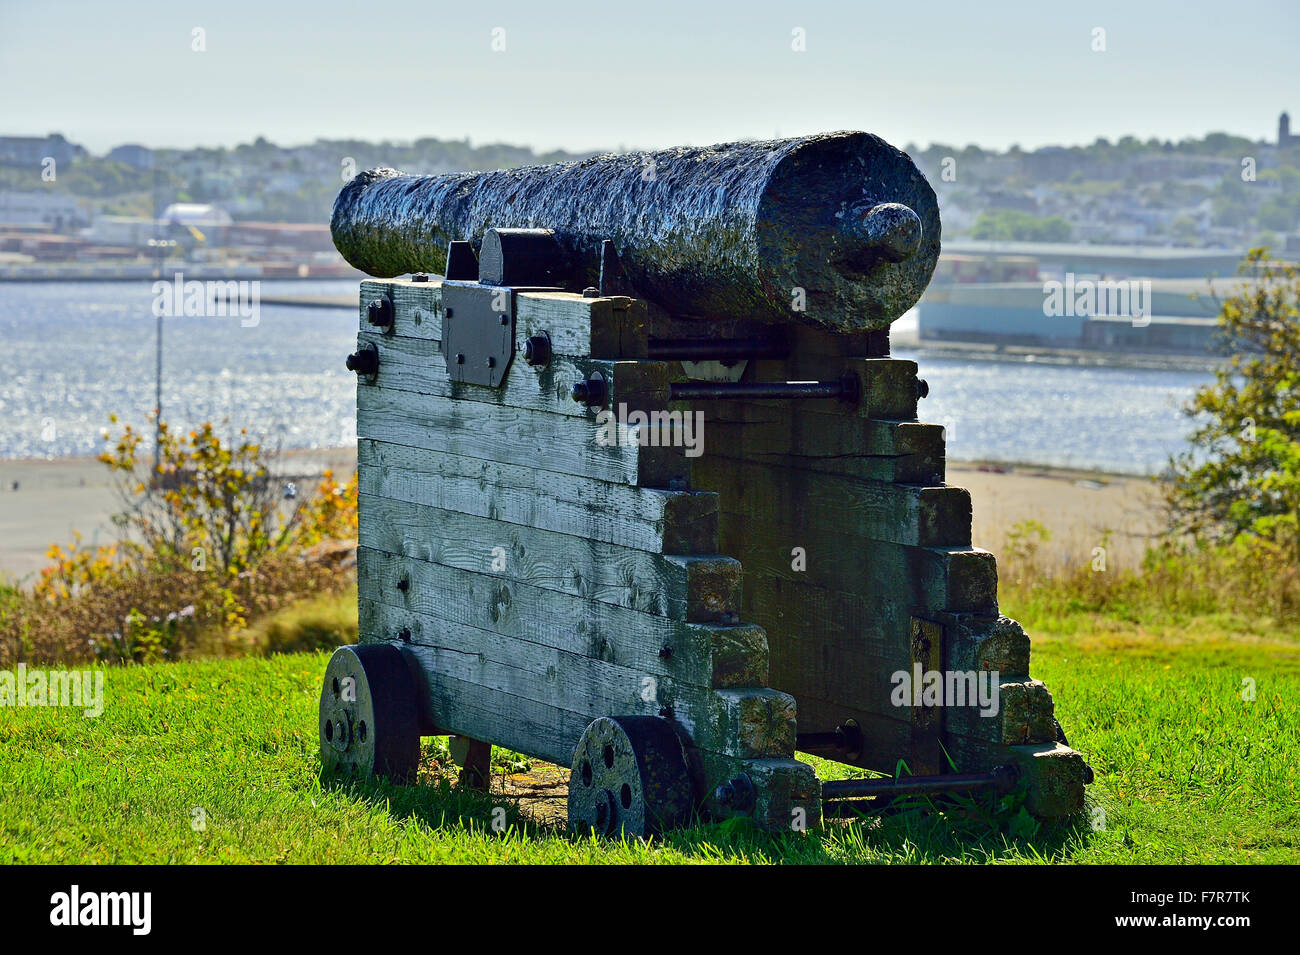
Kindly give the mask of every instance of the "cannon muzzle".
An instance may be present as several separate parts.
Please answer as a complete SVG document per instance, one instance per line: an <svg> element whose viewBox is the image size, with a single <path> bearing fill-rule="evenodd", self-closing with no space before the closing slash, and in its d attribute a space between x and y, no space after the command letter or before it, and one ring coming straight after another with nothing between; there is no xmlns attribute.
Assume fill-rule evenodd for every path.
<svg viewBox="0 0 1300 955"><path fill-rule="evenodd" d="M561 286L578 290L599 284L603 243L608 239L628 290L679 317L704 320L747 319L770 323L803 323L843 332L882 330L919 300L933 272L940 248L940 222L935 194L909 157L872 134L843 132L802 138L600 156L580 162L438 176L407 176L387 168L358 174L340 191L330 224L336 247L352 265L376 277L390 277L410 272L444 273L449 242L466 239L478 250L488 229L552 229L564 259Z"/></svg>

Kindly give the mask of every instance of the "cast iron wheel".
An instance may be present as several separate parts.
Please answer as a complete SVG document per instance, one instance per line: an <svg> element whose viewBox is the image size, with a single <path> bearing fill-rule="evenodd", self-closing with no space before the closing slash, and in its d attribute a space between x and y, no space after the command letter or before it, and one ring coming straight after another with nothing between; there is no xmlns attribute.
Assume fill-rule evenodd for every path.
<svg viewBox="0 0 1300 955"><path fill-rule="evenodd" d="M324 772L358 773L364 776L381 775L400 782L412 778L418 765L420 740L416 689L413 677L399 649L387 643L340 647L329 660L322 688L319 710L320 749Z"/></svg>
<svg viewBox="0 0 1300 955"><path fill-rule="evenodd" d="M669 722L659 717L622 716L598 718L588 725L576 747L569 784L568 808L570 829L584 835L646 837L683 825L689 820L693 806L690 778L681 740Z"/></svg>

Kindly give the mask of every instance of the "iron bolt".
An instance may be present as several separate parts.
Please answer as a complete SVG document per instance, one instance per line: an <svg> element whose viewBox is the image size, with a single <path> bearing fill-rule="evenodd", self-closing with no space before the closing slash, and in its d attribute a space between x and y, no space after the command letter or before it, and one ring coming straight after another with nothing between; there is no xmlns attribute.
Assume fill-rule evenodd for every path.
<svg viewBox="0 0 1300 955"><path fill-rule="evenodd" d="M600 290L595 287L587 287L583 289L582 297L587 298L594 298L600 296Z"/></svg>
<svg viewBox="0 0 1300 955"><path fill-rule="evenodd" d="M394 320L393 302L383 298L373 300L367 304L367 318L369 323L377 327L391 328Z"/></svg>
<svg viewBox="0 0 1300 955"><path fill-rule="evenodd" d="M573 385L572 392L573 399L590 407L604 403L605 398L605 383L603 379L594 377L577 382Z"/></svg>
<svg viewBox="0 0 1300 955"><path fill-rule="evenodd" d="M918 398L924 398L928 397L929 391L929 387L928 382L924 379L917 379L916 390Z"/></svg>
<svg viewBox="0 0 1300 955"><path fill-rule="evenodd" d="M398 635L403 642L410 642L411 638L411 632L409 628L403 628Z"/></svg>
<svg viewBox="0 0 1300 955"><path fill-rule="evenodd" d="M524 361L531 366L545 365L549 363L551 356L551 347L549 337L544 334L529 337L524 343L523 350Z"/></svg>
<svg viewBox="0 0 1300 955"><path fill-rule="evenodd" d="M495 367L496 361L494 356L488 356L486 359L486 366L490 369Z"/></svg>
<svg viewBox="0 0 1300 955"><path fill-rule="evenodd" d="M365 375L369 376L377 374L379 365L378 351L373 348L366 348L347 356L346 363L347 369L360 375Z"/></svg>
<svg viewBox="0 0 1300 955"><path fill-rule="evenodd" d="M428 282L429 278L427 274L422 272L417 272L412 274L412 282Z"/></svg>
<svg viewBox="0 0 1300 955"><path fill-rule="evenodd" d="M457 353L456 358L456 364L464 364L465 360L464 354Z"/></svg>
<svg viewBox="0 0 1300 955"><path fill-rule="evenodd" d="M747 775L742 774L716 787L714 791L714 798L722 807L746 811L753 808L754 798L754 784Z"/></svg>
<svg viewBox="0 0 1300 955"><path fill-rule="evenodd" d="M404 593L408 591L410 587L410 580L406 577L402 577L397 583L397 588Z"/></svg>
<svg viewBox="0 0 1300 955"><path fill-rule="evenodd" d="M670 645L666 644L659 650L659 656L664 659L668 659L672 657L673 653L673 649Z"/></svg>

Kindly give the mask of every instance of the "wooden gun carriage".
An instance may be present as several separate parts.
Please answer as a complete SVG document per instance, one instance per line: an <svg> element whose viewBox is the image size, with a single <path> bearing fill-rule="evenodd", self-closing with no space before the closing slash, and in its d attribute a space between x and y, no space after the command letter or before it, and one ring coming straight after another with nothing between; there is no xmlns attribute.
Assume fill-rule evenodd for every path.
<svg viewBox="0 0 1300 955"><path fill-rule="evenodd" d="M466 767L461 780L483 783L492 743L571 768L568 816L578 830L645 834L704 818L747 815L772 830L817 825L833 803L894 793L1025 786L1031 812L1053 818L1079 810L1091 770L1065 742L1046 687L1029 676L1029 637L998 611L994 556L972 546L970 494L945 484L943 430L916 418L925 387L914 362L889 356L888 325L920 297L939 253L939 219L933 192L907 156L866 133L678 150L492 173L415 178L380 169L355 177L335 203L334 241L352 264L384 279L362 282L359 343L347 366L358 374L360 645L338 649L328 665L320 703L324 768L409 777L418 761L420 736L452 735ZM800 751L893 775L901 761L909 774L895 779L821 782ZM922 692L922 685L972 689L970 675L992 681L996 707Z"/></svg>

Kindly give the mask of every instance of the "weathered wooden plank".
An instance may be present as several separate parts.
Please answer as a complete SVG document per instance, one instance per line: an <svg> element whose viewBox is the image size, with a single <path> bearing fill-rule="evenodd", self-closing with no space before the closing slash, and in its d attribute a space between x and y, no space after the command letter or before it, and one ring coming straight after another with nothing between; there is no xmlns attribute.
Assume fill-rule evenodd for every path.
<svg viewBox="0 0 1300 955"><path fill-rule="evenodd" d="M974 547L914 547L859 537L834 522L834 513L822 520L801 525L775 519L758 530L749 515L722 510L719 522L719 550L742 561L747 582L769 577L892 601L920 613L997 613L996 563L991 553Z"/></svg>
<svg viewBox="0 0 1300 955"><path fill-rule="evenodd" d="M376 298L388 298L394 304L394 322L387 334L391 336L438 341L442 339L442 317L441 282L437 279L418 283L408 279L366 280L361 283L359 326L361 333L382 331L368 321L367 305Z"/></svg>
<svg viewBox="0 0 1300 955"><path fill-rule="evenodd" d="M692 470L695 486L717 492L722 511L742 515L754 527L767 528L784 524L796 527L829 526L856 537L926 547L956 547L970 545L971 505L969 492L957 487L901 485L796 469L761 462L714 458L707 455L696 460Z"/></svg>
<svg viewBox="0 0 1300 955"><path fill-rule="evenodd" d="M766 685L768 648L763 630L748 624L718 625L671 620L528 585L500 575L482 574L363 548L358 548L359 596L426 618L429 626L409 635L413 643L433 641L467 652L477 652L484 633L498 634L520 646L519 655L532 652L525 643L596 659L684 685L746 687ZM444 632L433 629L439 620Z"/></svg>
<svg viewBox="0 0 1300 955"><path fill-rule="evenodd" d="M529 292L516 295L516 331L518 341L544 332L550 337L553 353L559 355L608 359L632 359L645 357L645 344L648 338L647 304L637 299L614 296L587 298L570 293L554 292Z"/></svg>
<svg viewBox="0 0 1300 955"><path fill-rule="evenodd" d="M704 410L703 446L705 455L733 460L769 463L792 468L887 482L933 486L944 483L943 428L916 422L871 419L788 408L730 401L710 403Z"/></svg>
<svg viewBox="0 0 1300 955"><path fill-rule="evenodd" d="M379 371L374 382L362 379L359 387L400 391L544 412L595 421L599 409L587 407L571 399L571 388L574 383L599 371L611 384L611 393L616 387L613 362L579 358L557 357L544 367L531 367L516 356L500 388L451 381L440 343L421 339L397 337L374 332L364 332L357 337L359 345L372 344L379 351Z"/></svg>
<svg viewBox="0 0 1300 955"><path fill-rule="evenodd" d="M681 556L657 554L583 537L362 493L359 506L367 519L359 523L361 546L478 572L502 572L521 582L651 614L695 622L715 622L740 610L741 566L737 560L717 555Z"/></svg>
<svg viewBox="0 0 1300 955"><path fill-rule="evenodd" d="M469 658L448 648L400 642L401 649L412 657L423 677L422 704L439 732L468 736L563 765L571 764L572 749L587 724L599 715L666 715L681 725L696 746L705 751L744 758L793 756L794 699L771 690L713 690L702 688L679 688L669 697L669 685L663 681L649 694L638 679L627 684L608 671L583 694L556 690L553 683L572 670L558 666L541 674L483 654ZM594 667L600 662L583 658L565 662ZM362 628L364 642L376 642L373 629ZM371 612L362 601L363 615Z"/></svg>
<svg viewBox="0 0 1300 955"><path fill-rule="evenodd" d="M586 298L579 294L558 292L517 292L515 298L517 343L543 331L550 336L555 355L608 359L645 357L649 322L647 305L644 301L618 296ZM440 279L434 278L427 282L413 282L407 279L362 281L360 301L360 331L375 331L368 321L366 306L374 298L389 297L395 305L395 319L390 335L441 341L443 316Z"/></svg>
<svg viewBox="0 0 1300 955"><path fill-rule="evenodd" d="M358 444L359 487L362 493L595 539L603 542L656 553L679 554L717 554L717 499L706 492L660 490L586 479L454 454L432 454L420 449L362 439Z"/></svg>
<svg viewBox="0 0 1300 955"><path fill-rule="evenodd" d="M684 683L667 674L648 672L631 664L487 630L432 614L423 609L397 607L366 595L361 598L362 614L366 627L391 639L394 633L409 629L410 639L402 644L433 650L437 669L451 677L513 693L536 702L585 713L608 714L629 712L635 701L654 704L656 711L689 694L700 696L710 689L707 683Z"/></svg>
<svg viewBox="0 0 1300 955"><path fill-rule="evenodd" d="M561 415L366 386L358 385L358 437L532 468L600 481L665 488L676 482L684 487L689 480L691 459L685 457L681 448L600 443L605 432L593 422Z"/></svg>
<svg viewBox="0 0 1300 955"><path fill-rule="evenodd" d="M907 641L903 638L909 618L906 611L885 595L858 596L772 579L750 581L742 613L748 619L764 622L769 642L769 686L792 695L802 704L808 695L824 698L889 719L906 719L891 705L892 673L911 668ZM807 714L801 709L800 724L807 725Z"/></svg>
<svg viewBox="0 0 1300 955"><path fill-rule="evenodd" d="M769 400L773 406L784 406L797 413L804 413L801 408L819 414L840 413L864 418L916 421L918 405L917 364L913 360L895 358L831 357L800 355L797 351L788 358L752 360L743 380L830 380L847 373L856 375L859 380L859 401L853 406L819 403L821 407L809 408L810 403L781 399Z"/></svg>

